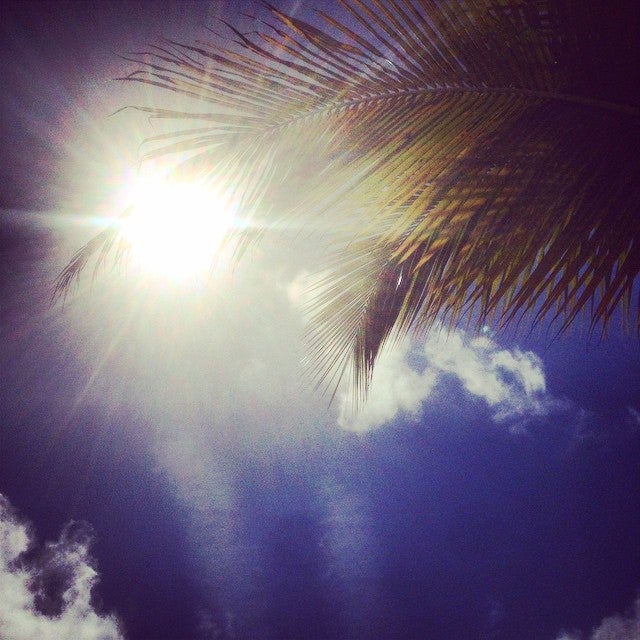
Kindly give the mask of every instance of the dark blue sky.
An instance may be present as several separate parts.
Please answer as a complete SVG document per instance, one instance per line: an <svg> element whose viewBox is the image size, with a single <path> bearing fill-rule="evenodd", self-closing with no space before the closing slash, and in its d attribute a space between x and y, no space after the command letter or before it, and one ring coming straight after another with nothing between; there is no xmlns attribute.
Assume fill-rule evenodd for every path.
<svg viewBox="0 0 640 640"><path fill-rule="evenodd" d="M103 616L115 612L129 640L248 638L525 640L596 639L593 629L616 628L614 640L629 640L640 622L631 618L640 587L640 344L614 327L607 339L587 338L576 331L553 341L544 326L529 334L487 334L478 340L457 332L446 343L430 337L381 362L376 404L356 423L299 383L300 315L291 285L301 259L247 263L231 280L209 290L182 291L140 287L116 276L105 277L71 298L65 308L49 305L52 280L70 255L92 232L78 215L104 211L110 190L134 161L138 143L135 126L105 117L129 98L111 79L129 68L113 54L151 41L159 34L186 38L223 10L224 2L6 2L3 8L0 68L3 144L0 171L0 491L18 513L1 521L17 531L17 521L30 523L34 548L0 575L13 591L17 565L46 578L35 609L0 611L0 638L34 637L14 631L38 621L41 637L62 638L60 629L42 618L43 601L56 603L71 570L44 542L58 540L69 521L87 521L94 534L89 553L100 577L89 607Z"/></svg>

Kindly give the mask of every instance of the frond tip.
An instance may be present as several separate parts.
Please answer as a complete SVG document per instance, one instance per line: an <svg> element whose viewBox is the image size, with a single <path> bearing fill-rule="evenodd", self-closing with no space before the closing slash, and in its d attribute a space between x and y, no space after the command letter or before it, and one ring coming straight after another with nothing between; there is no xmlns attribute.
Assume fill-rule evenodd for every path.
<svg viewBox="0 0 640 640"><path fill-rule="evenodd" d="M111 252L116 248L116 261L120 261L126 253L127 246L121 236L119 227L114 224L103 230L77 251L66 266L58 275L55 281L52 296L53 303L59 299L65 299L73 285L77 283L80 276L90 262L95 258L95 263L93 273L94 277Z"/></svg>
<svg viewBox="0 0 640 640"><path fill-rule="evenodd" d="M356 387L364 394L380 348L391 335L426 329L436 322L458 323L464 316L506 324L525 318L557 320L563 329L585 312L592 328L607 325L619 307L640 333L640 299L632 300L640 268L640 103L637 93L640 43L634 28L640 19L640 7L618 1L538 0L342 0L334 13L317 12L322 25L288 14L265 2L260 30L247 34L229 24L233 42L190 45L168 41L134 58L140 67L124 79L195 98L208 107L189 113L142 106L152 117L175 120L181 128L149 155L191 151L190 166L206 167L207 174L232 185L242 208L275 224L293 218L314 228L326 220L340 237L335 254L328 258L327 283L317 291L312 310L319 380L330 380L351 361ZM77 254L59 278L55 291L65 292L90 255L111 246L108 232ZM184 120L193 120L197 127L183 130Z"/></svg>

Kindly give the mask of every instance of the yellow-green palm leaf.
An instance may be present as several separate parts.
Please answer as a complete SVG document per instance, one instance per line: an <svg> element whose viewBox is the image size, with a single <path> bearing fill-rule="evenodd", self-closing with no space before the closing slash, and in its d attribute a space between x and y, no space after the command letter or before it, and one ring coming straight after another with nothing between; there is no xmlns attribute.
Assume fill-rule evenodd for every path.
<svg viewBox="0 0 640 640"><path fill-rule="evenodd" d="M455 323L467 316L482 324L490 317L504 324L528 315L556 318L563 328L584 311L592 326L607 324L617 307L640 330L640 306L632 298L640 266L640 114L638 96L639 9L632 3L574 0L340 0L330 12L317 11L323 27L284 14L270 4L260 30L246 35L232 26L233 44L164 44L134 58L141 66L126 78L200 99L205 107L197 113L145 108L153 117L174 119L179 124L173 139L161 139L150 155L193 151L188 164L235 189L245 212L270 225L293 222L332 230L337 240L312 301L312 341L319 379L330 383L351 365L358 391L364 393L380 348L390 335L429 328L436 321ZM93 242L60 275L64 289L100 243Z"/></svg>

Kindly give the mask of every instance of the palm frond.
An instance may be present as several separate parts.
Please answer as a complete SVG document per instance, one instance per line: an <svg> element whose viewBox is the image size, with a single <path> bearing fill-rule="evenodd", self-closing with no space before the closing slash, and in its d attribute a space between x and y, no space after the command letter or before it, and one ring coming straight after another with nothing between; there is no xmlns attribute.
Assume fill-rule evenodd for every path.
<svg viewBox="0 0 640 640"><path fill-rule="evenodd" d="M246 34L231 24L232 43L184 44L168 41L132 58L140 67L125 78L199 100L208 106L203 113L144 108L152 117L195 122L198 127L180 130L149 152L149 156L188 150L194 153L182 168L197 166L240 196L241 209L274 224L295 220L314 226L327 223L341 236L311 308L314 351L319 381L333 384L342 371L352 368L357 393L364 394L378 353L387 339L442 322L457 323L465 316L505 324L525 317L557 319L563 329L585 312L592 328L606 326L619 306L640 332L640 301L631 300L640 267L640 139L638 9L633 3L574 0L339 0L334 13L316 12L325 26L317 26L265 3L268 14L258 31ZM63 291L101 243L82 250L61 276L57 288Z"/></svg>

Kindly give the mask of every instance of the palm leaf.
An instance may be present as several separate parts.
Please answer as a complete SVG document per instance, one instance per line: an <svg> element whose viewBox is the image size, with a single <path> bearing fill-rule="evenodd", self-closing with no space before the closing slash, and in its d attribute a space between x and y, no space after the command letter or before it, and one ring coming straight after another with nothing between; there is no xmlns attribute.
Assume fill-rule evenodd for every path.
<svg viewBox="0 0 640 640"><path fill-rule="evenodd" d="M526 317L555 319L563 329L584 313L592 328L606 326L619 306L640 331L640 304L631 300L640 267L640 110L635 87L639 85L639 8L632 3L574 0L340 0L331 15L319 10L322 27L264 4L267 17L249 35L230 24L231 42L184 44L169 41L130 58L140 67L125 78L200 100L208 109L192 113L144 107L152 117L194 122L197 126L160 139L148 156L188 150L193 154L177 171L199 170L235 191L245 212L262 225L299 224L331 229L337 239L311 306L313 349L320 383L332 385L351 367L357 394L363 396L380 349L390 336L428 329L436 322L458 323L465 316L482 325L490 319L502 325ZM60 278L59 289L64 290L94 252L107 245L96 242L79 253Z"/></svg>

